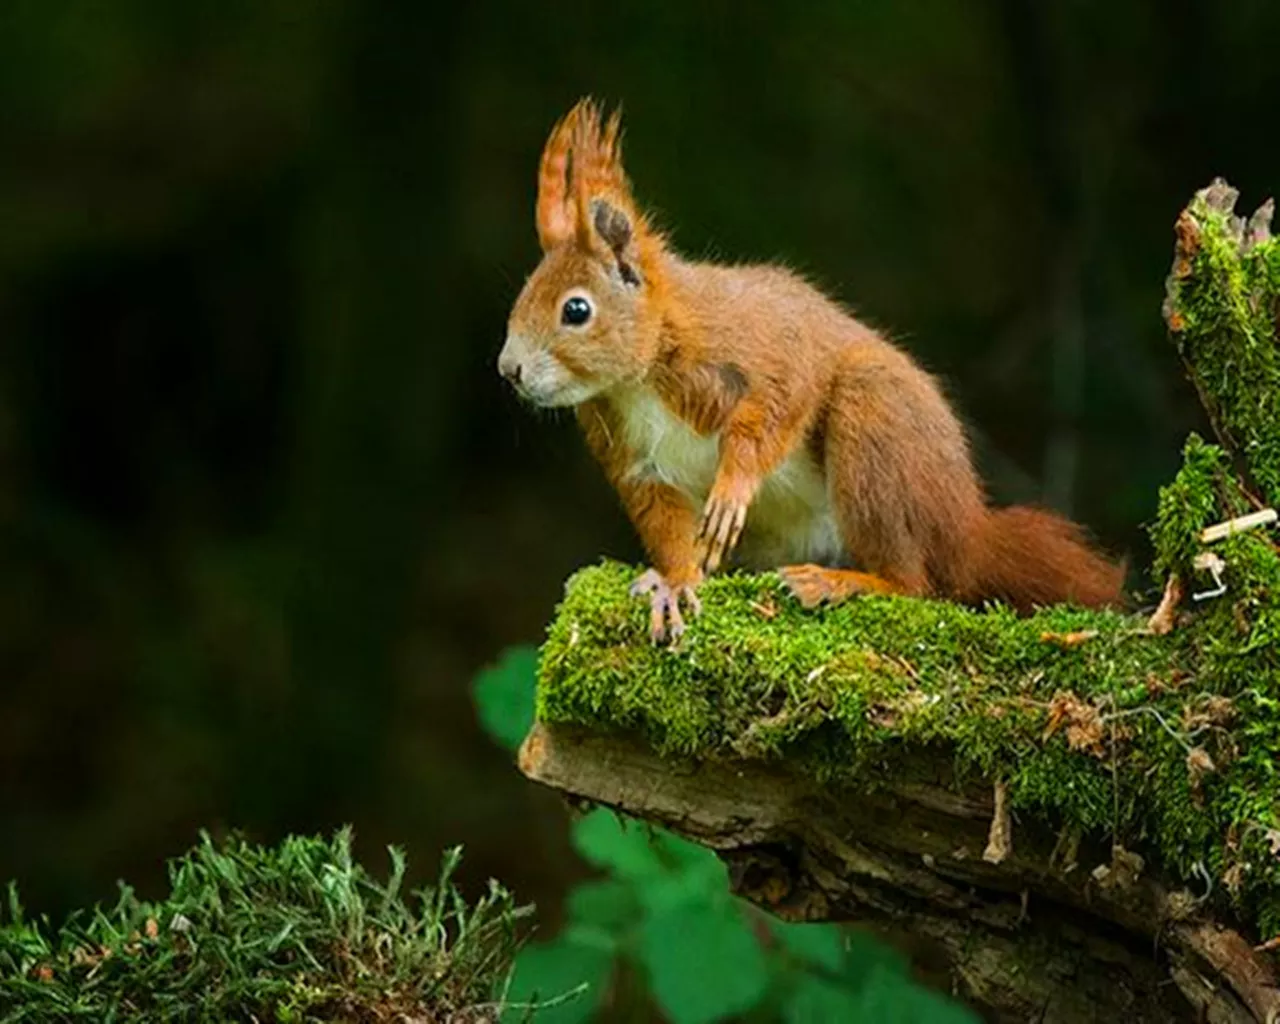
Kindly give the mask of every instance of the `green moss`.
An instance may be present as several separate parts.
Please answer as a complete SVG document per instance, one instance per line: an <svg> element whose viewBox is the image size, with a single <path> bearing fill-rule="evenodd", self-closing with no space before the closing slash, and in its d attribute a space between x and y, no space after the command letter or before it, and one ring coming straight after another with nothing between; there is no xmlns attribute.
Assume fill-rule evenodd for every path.
<svg viewBox="0 0 1280 1024"><path fill-rule="evenodd" d="M1202 549L1199 537L1204 528L1216 522L1244 514L1247 510L1247 503L1235 478L1231 475L1228 457L1222 448L1208 443L1193 432L1184 447L1184 463L1172 483L1160 489L1157 519L1150 532L1155 554L1154 573L1161 584L1171 571L1190 576L1194 558Z"/></svg>
<svg viewBox="0 0 1280 1024"><path fill-rule="evenodd" d="M1276 314L1280 301L1280 241L1269 237L1270 209L1261 209L1247 225L1233 213L1237 192L1220 181L1198 193L1178 220L1174 268L1168 280L1165 319L1219 437L1240 462L1260 498L1269 504L1280 504L1280 349L1276 337Z"/></svg>
<svg viewBox="0 0 1280 1024"><path fill-rule="evenodd" d="M855 790L891 778L924 750L946 751L963 776L1006 779L1014 805L1058 825L1069 822L1138 850L1188 881L1203 867L1225 881L1214 892L1227 893L1268 933L1280 926L1280 873L1268 851L1280 789L1272 752L1280 748L1280 621L1274 595L1280 594L1280 557L1259 535L1242 535L1220 548L1228 563L1229 595L1210 604L1193 624L1162 638L1145 634L1142 619L1057 606L1021 620L1005 609L974 611L947 602L872 596L813 613L799 608L774 574L716 576L702 587L704 610L675 650L652 645L646 637L647 607L626 590L636 569L610 563L580 571L571 580L543 650L539 673L538 714L545 721L637 733L665 755L787 762L823 781ZM1208 753L1214 769L1196 778L1187 766L1193 747ZM1056 706L1060 727L1045 736Z"/></svg>

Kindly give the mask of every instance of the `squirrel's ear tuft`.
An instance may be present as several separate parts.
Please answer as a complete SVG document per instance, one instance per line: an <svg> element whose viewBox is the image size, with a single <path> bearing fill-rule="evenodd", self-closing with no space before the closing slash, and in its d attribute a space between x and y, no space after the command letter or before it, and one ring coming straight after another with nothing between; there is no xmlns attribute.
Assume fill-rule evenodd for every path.
<svg viewBox="0 0 1280 1024"><path fill-rule="evenodd" d="M572 187L578 211L577 227L582 244L615 262L622 277L628 284L638 284L640 279L636 269L638 236L644 232L644 224L636 209L621 158L621 115L617 110L605 120L596 104L588 102L580 107L573 145Z"/></svg>
<svg viewBox="0 0 1280 1024"><path fill-rule="evenodd" d="M616 111L605 120L599 106L590 98L584 98L554 127L544 149L539 174L537 224L540 243L545 251L575 236L580 244L604 257L614 259L624 280L633 285L640 282L637 266L639 252L656 239L636 207L621 160L621 114Z"/></svg>
<svg viewBox="0 0 1280 1024"><path fill-rule="evenodd" d="M616 110L605 122L599 107L591 97L584 97L553 128L543 150L539 171L536 219L540 243L545 251L571 238L577 232L582 236L592 229L590 204L597 197L609 197L614 205L629 211L632 206L629 187L622 167L620 150L621 116Z"/></svg>
<svg viewBox="0 0 1280 1024"><path fill-rule="evenodd" d="M540 163L536 207L536 225L541 248L546 251L574 236L576 212L570 186L570 158L580 119L589 101L580 102L554 126L544 147Z"/></svg>
<svg viewBox="0 0 1280 1024"><path fill-rule="evenodd" d="M580 102L569 115L573 122L572 148L573 152L572 186L581 212L585 213L589 200L598 196L610 196L619 201L630 201L630 191L621 160L621 114L616 110L605 122L600 107L588 97Z"/></svg>

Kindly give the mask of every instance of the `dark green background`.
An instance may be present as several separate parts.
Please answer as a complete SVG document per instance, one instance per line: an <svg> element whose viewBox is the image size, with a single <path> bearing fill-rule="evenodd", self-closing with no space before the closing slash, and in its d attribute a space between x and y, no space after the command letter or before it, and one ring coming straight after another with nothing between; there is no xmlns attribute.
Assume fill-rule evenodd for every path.
<svg viewBox="0 0 1280 1024"><path fill-rule="evenodd" d="M1146 561L1142 527L1200 412L1164 337L1159 310L1177 210L1216 173L1241 187L1250 210L1280 181L1275 121L1280 6L1255 2L973 2L534 4L433 5L405 0L171 2L2 0L0 33L0 879L16 877L31 908L53 912L109 894L120 874L154 889L163 859L192 843L197 826L244 827L260 838L353 822L365 852L396 840L425 875L446 843L465 842L470 883L492 873L554 913L565 882L578 873L558 802L523 783L476 722L466 684L508 644L538 640L568 572L603 555L639 558L632 534L568 419L521 409L493 371L509 304L538 257L532 221L536 159L550 124L584 91L626 105L628 165L640 193L687 253L788 261L887 329L948 381L1000 500L1042 498L1086 521L1113 550Z"/></svg>

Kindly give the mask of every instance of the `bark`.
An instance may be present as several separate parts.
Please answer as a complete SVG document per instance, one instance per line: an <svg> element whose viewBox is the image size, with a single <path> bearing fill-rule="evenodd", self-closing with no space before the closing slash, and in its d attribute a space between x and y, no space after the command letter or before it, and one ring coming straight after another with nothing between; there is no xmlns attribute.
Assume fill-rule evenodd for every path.
<svg viewBox="0 0 1280 1024"><path fill-rule="evenodd" d="M735 893L788 920L846 922L868 927L910 956L921 980L948 991L992 1021L1093 1022L1272 1022L1280 1020L1280 992L1272 965L1227 921L1212 918L1201 895L1165 885L1145 871L1140 857L1067 831L1057 833L1043 821L1009 819L996 780L959 785L944 752L914 761L909 773L873 791L836 791L787 770L784 764L663 759L633 738L576 727L537 724L521 746L520 768L529 777L566 795L660 825L712 849L728 864Z"/></svg>

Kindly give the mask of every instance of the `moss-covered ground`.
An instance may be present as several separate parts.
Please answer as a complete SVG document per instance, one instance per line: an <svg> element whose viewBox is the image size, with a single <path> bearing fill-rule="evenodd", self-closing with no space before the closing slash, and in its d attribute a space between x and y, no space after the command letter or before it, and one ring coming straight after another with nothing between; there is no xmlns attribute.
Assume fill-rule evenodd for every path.
<svg viewBox="0 0 1280 1024"><path fill-rule="evenodd" d="M498 887L474 904L464 902L450 882L459 852L447 853L438 883L422 892L402 893L406 861L393 849L390 879L381 883L352 859L350 834L344 830L331 840L296 836L269 848L234 840L216 843L208 839L170 865L171 892L161 901L147 902L123 885L116 905L79 915L58 928L25 917L13 888L0 908L0 1023L11 1024L214 1021L345 1022L356 1024L409 1020L492 1019L517 947L516 919L525 913Z"/></svg>

